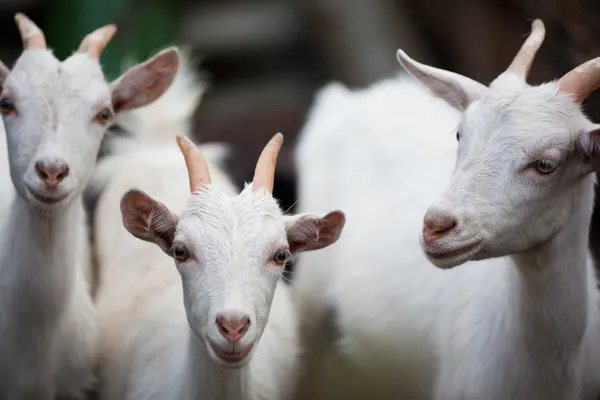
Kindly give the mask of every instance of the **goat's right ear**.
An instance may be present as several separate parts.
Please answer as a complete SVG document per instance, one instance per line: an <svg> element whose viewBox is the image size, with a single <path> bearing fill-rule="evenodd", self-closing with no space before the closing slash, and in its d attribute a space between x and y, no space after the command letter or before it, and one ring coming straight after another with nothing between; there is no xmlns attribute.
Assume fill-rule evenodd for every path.
<svg viewBox="0 0 600 400"><path fill-rule="evenodd" d="M451 106L460 111L464 111L468 107L470 103L480 98L488 88L484 85L463 75L426 65L418 62L409 57L403 50L397 50L397 58L401 66L413 77L429 88L436 96L444 100Z"/></svg>
<svg viewBox="0 0 600 400"><path fill-rule="evenodd" d="M130 190L121 198L121 209L123 225L132 235L142 240L155 243L168 255L174 239L178 217L174 214L163 204L155 200L141 190Z"/></svg>
<svg viewBox="0 0 600 400"><path fill-rule="evenodd" d="M334 210L321 217L313 214L303 214L284 217L288 242L292 255L299 252L310 251L325 248L335 243L340 237L346 221L345 214L339 210Z"/></svg>
<svg viewBox="0 0 600 400"><path fill-rule="evenodd" d="M575 151L581 160L585 163L584 174L600 170L600 125L593 125L591 128L582 130L579 133L575 143Z"/></svg>
<svg viewBox="0 0 600 400"><path fill-rule="evenodd" d="M124 111L144 106L158 99L171 85L178 71L180 63L180 55L179 51L175 46L162 51L147 61L131 68L115 81L111 83L111 89L113 109L118 113Z"/></svg>

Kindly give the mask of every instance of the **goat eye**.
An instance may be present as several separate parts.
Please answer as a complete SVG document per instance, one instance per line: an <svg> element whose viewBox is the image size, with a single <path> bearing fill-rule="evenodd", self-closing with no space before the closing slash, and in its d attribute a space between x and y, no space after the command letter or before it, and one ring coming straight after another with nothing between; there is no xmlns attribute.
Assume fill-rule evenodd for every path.
<svg viewBox="0 0 600 400"><path fill-rule="evenodd" d="M538 173L545 175L547 175L555 171L558 167L558 163L552 160L548 159L541 159L534 162L533 166Z"/></svg>
<svg viewBox="0 0 600 400"><path fill-rule="evenodd" d="M93 120L93 121L98 123L102 125L106 125L112 118L113 116L112 111L108 108L104 108L98 113L96 115Z"/></svg>
<svg viewBox="0 0 600 400"><path fill-rule="evenodd" d="M281 249L277 251L276 251L272 258L273 262L274 262L279 265L284 265L288 260L290 256L290 254L289 250L285 249Z"/></svg>
<svg viewBox="0 0 600 400"><path fill-rule="evenodd" d="M457 130L456 135L456 140L459 141L460 141L460 131Z"/></svg>
<svg viewBox="0 0 600 400"><path fill-rule="evenodd" d="M190 253L187 247L183 245L178 245L173 247L173 257L177 260L181 262L183 262L187 260L191 257Z"/></svg>
<svg viewBox="0 0 600 400"><path fill-rule="evenodd" d="M13 112L15 109L13 102L9 99L7 98L4 98L0 99L0 111L3 115L7 115Z"/></svg>

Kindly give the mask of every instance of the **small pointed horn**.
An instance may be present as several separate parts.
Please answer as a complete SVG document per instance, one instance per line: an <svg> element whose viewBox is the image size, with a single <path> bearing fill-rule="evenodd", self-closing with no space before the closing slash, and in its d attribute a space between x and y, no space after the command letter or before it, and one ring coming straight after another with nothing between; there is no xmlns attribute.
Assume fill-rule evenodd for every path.
<svg viewBox="0 0 600 400"><path fill-rule="evenodd" d="M573 96L575 101L581 103L587 98L587 96L600 87L600 56L584 63L573 69L562 77L557 83L560 91L568 93Z"/></svg>
<svg viewBox="0 0 600 400"><path fill-rule="evenodd" d="M265 188L271 194L273 190L275 168L278 154L283 142L283 136L281 133L277 133L272 137L263 150L256 164L253 182L253 190L255 191L261 188Z"/></svg>
<svg viewBox="0 0 600 400"><path fill-rule="evenodd" d="M545 28L543 22L539 19L535 19L532 23L531 33L523 44L521 48L505 72L511 72L520 76L526 79L536 54L544 40L545 36Z"/></svg>
<svg viewBox="0 0 600 400"><path fill-rule="evenodd" d="M78 52L87 52L91 58L99 60L102 52L117 31L117 26L113 24L109 24L99 28L85 36L79 47Z"/></svg>
<svg viewBox="0 0 600 400"><path fill-rule="evenodd" d="M47 47L45 37L41 29L32 21L28 17L21 13L15 13L14 19L20 32L21 37L23 45L23 49L46 49Z"/></svg>
<svg viewBox="0 0 600 400"><path fill-rule="evenodd" d="M193 193L198 190L203 186L211 183L210 175L206 161L198 147L188 138L182 135L177 135L176 137L177 143L185 160L189 178L190 190Z"/></svg>

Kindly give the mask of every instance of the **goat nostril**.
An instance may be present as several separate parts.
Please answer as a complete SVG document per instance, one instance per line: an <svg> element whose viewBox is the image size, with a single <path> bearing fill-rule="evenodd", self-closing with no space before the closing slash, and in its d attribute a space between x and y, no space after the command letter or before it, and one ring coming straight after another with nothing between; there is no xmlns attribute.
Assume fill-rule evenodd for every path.
<svg viewBox="0 0 600 400"><path fill-rule="evenodd" d="M35 163L35 169L37 174L43 182L48 188L53 188L65 178L69 175L69 167L66 163L54 164L46 164L40 161Z"/></svg>
<svg viewBox="0 0 600 400"><path fill-rule="evenodd" d="M35 168L38 175L41 179L47 179L48 177L48 176L44 169L44 164L40 162L38 162L35 164Z"/></svg>
<svg viewBox="0 0 600 400"><path fill-rule="evenodd" d="M234 341L238 340L247 332L250 325L250 321L248 317L230 317L218 316L215 321L217 325L222 336L223 336L230 341Z"/></svg>
<svg viewBox="0 0 600 400"><path fill-rule="evenodd" d="M68 165L64 164L56 168L59 173L58 172L57 179L58 181L62 181L65 177L67 177L69 173L69 169Z"/></svg>
<svg viewBox="0 0 600 400"><path fill-rule="evenodd" d="M457 220L453 217L442 217L444 218L429 219L424 221L423 235L426 240L433 240L438 239L444 236L452 231L457 225Z"/></svg>

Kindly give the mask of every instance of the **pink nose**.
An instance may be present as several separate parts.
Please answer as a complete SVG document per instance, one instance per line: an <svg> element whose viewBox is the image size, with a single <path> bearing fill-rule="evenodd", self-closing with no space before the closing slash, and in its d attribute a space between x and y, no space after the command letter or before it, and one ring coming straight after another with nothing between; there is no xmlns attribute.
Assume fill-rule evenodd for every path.
<svg viewBox="0 0 600 400"><path fill-rule="evenodd" d="M37 174L44 184L47 189L51 190L55 189L58 185L64 178L68 176L69 172L69 166L65 163L46 163L39 161L35 163L35 169Z"/></svg>
<svg viewBox="0 0 600 400"><path fill-rule="evenodd" d="M431 244L442 238L448 234L456 227L457 223L456 219L451 216L437 216L433 218L424 218L423 235L423 239L426 243Z"/></svg>
<svg viewBox="0 0 600 400"><path fill-rule="evenodd" d="M216 323L219 328L221 335L228 341L233 343L239 341L245 334L247 332L250 325L250 319L246 316L230 316L223 314L219 314L216 319Z"/></svg>

